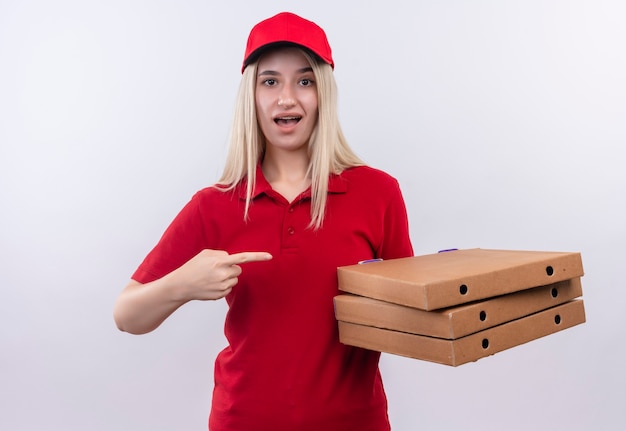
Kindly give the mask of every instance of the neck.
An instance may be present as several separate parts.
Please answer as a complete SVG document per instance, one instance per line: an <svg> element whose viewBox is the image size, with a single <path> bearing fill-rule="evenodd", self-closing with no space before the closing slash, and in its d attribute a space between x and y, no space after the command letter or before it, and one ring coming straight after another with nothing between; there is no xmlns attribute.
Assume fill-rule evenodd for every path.
<svg viewBox="0 0 626 431"><path fill-rule="evenodd" d="M301 151L295 152L279 152L278 151L266 151L262 164L263 173L269 182L276 181L280 181L297 182L306 180L307 176L307 172L309 165L309 158L306 152Z"/></svg>
<svg viewBox="0 0 626 431"><path fill-rule="evenodd" d="M262 165L263 174L274 190L281 194L290 202L307 189L311 183L311 179L307 176L307 172L309 164L309 159L305 152L266 152Z"/></svg>

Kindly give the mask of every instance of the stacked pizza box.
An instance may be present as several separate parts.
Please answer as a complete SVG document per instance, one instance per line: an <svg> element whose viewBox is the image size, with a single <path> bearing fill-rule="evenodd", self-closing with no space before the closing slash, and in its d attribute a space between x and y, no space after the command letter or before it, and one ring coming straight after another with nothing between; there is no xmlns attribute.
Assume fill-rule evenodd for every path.
<svg viewBox="0 0 626 431"><path fill-rule="evenodd" d="M339 290L345 292L335 297L335 312L339 325L340 341L345 344L453 366L461 365L572 327L585 322L581 282L583 271L581 253L510 250L467 249L442 252L433 254L338 267Z"/></svg>

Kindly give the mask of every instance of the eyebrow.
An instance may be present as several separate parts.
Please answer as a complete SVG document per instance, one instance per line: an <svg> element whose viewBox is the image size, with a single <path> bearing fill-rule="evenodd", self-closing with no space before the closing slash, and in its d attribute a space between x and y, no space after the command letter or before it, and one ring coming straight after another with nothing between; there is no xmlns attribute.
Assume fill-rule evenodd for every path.
<svg viewBox="0 0 626 431"><path fill-rule="evenodd" d="M268 76L266 75L273 76L280 76L280 73L276 71L270 70L266 70L258 73L258 76L264 76L262 75ZM312 67L308 66L297 70L296 73L300 74L309 72L313 72L313 71Z"/></svg>

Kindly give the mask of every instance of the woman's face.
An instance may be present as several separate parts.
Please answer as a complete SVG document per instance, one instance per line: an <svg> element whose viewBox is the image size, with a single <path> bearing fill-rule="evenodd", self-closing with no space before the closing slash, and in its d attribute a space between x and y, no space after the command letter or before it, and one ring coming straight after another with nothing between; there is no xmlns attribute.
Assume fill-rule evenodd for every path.
<svg viewBox="0 0 626 431"><path fill-rule="evenodd" d="M309 139L317 122L318 114L318 103L317 90L314 73L305 56L297 48L282 48L265 53L259 60L255 94L256 113L261 130L266 140L266 144L276 150L291 151L306 150Z"/></svg>

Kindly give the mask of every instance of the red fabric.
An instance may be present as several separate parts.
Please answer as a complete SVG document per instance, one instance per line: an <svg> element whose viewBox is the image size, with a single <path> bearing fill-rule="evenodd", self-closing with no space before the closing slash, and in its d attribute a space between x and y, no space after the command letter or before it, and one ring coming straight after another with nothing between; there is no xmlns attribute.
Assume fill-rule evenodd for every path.
<svg viewBox="0 0 626 431"><path fill-rule="evenodd" d="M405 205L396 180L383 172L367 167L356 167L331 178L326 216L323 227L317 231L308 228L310 217L310 196L307 191L291 204L272 190L259 169L248 223L243 220L245 185L232 192L222 192L211 186L198 192L173 221L160 241L133 275L133 279L145 283L161 277L177 268L204 248L221 249L232 253L244 251L268 251L274 256L271 261L244 264L238 284L227 298L229 309L225 323L225 334L230 344L216 358L213 403L209 424L212 431L265 430L388 431L387 403L378 367L380 353L342 345L338 340L337 323L334 316L333 299L338 293L336 267L378 257L386 259L412 256Z"/></svg>
<svg viewBox="0 0 626 431"><path fill-rule="evenodd" d="M323 29L313 22L305 19L295 14L288 12L283 12L264 20L255 25L251 31L248 38L242 68L242 73L246 66L257 59L261 51L268 46L284 43L288 43L298 45L308 49L334 68L334 62L332 56L332 51L325 33Z"/></svg>

